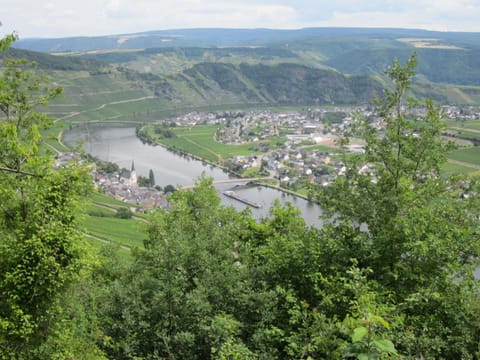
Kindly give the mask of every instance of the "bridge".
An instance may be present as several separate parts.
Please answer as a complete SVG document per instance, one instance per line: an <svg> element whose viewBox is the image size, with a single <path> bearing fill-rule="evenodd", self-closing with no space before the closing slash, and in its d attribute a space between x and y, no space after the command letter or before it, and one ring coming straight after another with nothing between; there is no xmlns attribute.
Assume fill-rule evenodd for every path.
<svg viewBox="0 0 480 360"><path fill-rule="evenodd" d="M267 176L269 177L257 178L233 178L229 179L217 180L213 181L213 185L223 184L232 183L242 183L255 182L263 180L269 180L273 178L272 176ZM192 185L182 186L182 189L190 189L194 187L195 186L193 183Z"/></svg>

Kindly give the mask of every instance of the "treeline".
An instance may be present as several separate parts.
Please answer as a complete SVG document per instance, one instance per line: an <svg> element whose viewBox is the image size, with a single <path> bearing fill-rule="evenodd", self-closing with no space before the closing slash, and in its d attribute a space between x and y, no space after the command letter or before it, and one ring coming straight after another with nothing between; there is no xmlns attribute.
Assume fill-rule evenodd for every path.
<svg viewBox="0 0 480 360"><path fill-rule="evenodd" d="M158 144L158 139L167 138L171 138L176 137L175 133L172 129L171 125L156 124L158 125L148 125L140 126L136 128L136 136L144 143L155 145Z"/></svg>
<svg viewBox="0 0 480 360"><path fill-rule="evenodd" d="M79 71L88 71L95 74L108 72L110 67L107 63L92 59L84 59L72 56L57 56L39 52L11 48L4 52L0 52L0 58L9 58L20 59L27 58L31 61L36 62L41 69L48 70Z"/></svg>

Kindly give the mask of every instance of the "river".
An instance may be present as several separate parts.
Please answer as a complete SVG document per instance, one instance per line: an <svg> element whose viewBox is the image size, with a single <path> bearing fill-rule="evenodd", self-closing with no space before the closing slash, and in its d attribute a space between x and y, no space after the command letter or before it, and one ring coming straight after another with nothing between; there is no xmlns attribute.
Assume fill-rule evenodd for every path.
<svg viewBox="0 0 480 360"><path fill-rule="evenodd" d="M77 127L65 133L63 139L66 144L75 146L79 141L83 141L83 147L86 152L105 160L117 163L119 166L130 169L132 162L134 162L136 171L140 175L148 177L150 168L154 173L156 184L163 187L169 184L174 185L188 186L193 184L198 177L203 173L215 180L221 180L230 178L228 174L218 168L205 164L200 161L180 156L171 152L160 146L153 146L144 144L136 137L134 128L120 127L108 127L90 126L89 128ZM235 192L241 196L262 205L262 208L252 208L253 214L257 219L268 216L269 209L277 198L281 203L290 202L299 209L307 225L314 226L321 226L319 218L321 211L320 206L303 199L282 192L278 190L259 186L247 187L241 186L235 188ZM223 191L232 189L236 183L215 185L223 205L232 205L238 210L243 210L247 205L223 195Z"/></svg>

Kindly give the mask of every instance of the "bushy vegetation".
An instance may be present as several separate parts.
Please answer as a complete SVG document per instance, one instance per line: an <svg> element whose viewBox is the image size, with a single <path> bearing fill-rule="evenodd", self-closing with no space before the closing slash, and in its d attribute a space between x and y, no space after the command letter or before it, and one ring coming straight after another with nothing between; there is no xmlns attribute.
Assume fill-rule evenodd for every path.
<svg viewBox="0 0 480 360"><path fill-rule="evenodd" d="M60 92L46 87L34 74L23 69L24 61L8 61L0 81L0 134L0 191L3 200L0 209L0 359L389 359L479 359L480 326L479 282L472 275L479 265L479 178L441 178L439 169L451 147L440 138L444 127L439 110L429 101L425 117L410 119L401 111L405 95L414 72L415 57L404 66L395 61L388 71L392 84L377 105L377 114L384 119L385 129L380 132L368 122L357 124L366 144L363 156L344 156L348 173L326 189L312 189L312 197L319 199L326 214L322 229L307 227L298 210L290 205L272 207L270 217L256 222L248 210L239 213L232 207L222 206L211 179L201 177L193 189L172 192L169 197L170 209L152 212L142 245L132 251L132 261L127 262L110 246L94 257L82 242L76 209L80 198L88 193L90 181L84 168L76 166L54 170L51 158L37 153L42 139L38 128L48 127L50 119L33 109ZM135 247L132 220L88 216L105 238L121 236ZM376 181L358 170L366 160L375 171ZM9 37L0 41L0 50L15 39Z"/></svg>
<svg viewBox="0 0 480 360"><path fill-rule="evenodd" d="M131 210L125 207L120 207L122 208L118 208L115 215L117 218L124 219L130 219L132 218L132 214Z"/></svg>

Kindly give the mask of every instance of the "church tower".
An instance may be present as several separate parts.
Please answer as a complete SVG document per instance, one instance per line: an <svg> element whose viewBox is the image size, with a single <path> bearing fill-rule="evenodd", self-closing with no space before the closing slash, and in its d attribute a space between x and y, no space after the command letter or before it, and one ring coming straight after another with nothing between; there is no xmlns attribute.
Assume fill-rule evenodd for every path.
<svg viewBox="0 0 480 360"><path fill-rule="evenodd" d="M129 182L130 180L130 185L137 185L137 176L134 164L134 162L132 159L132 164L131 168L130 177Z"/></svg>

